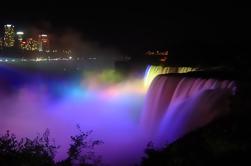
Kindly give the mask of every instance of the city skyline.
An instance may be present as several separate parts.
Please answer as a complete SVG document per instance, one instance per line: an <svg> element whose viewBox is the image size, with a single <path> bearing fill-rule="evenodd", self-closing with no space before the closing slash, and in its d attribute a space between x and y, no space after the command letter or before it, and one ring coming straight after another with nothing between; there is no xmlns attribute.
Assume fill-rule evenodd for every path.
<svg viewBox="0 0 251 166"><path fill-rule="evenodd" d="M18 30L21 28L16 27L15 29L15 25L11 24L6 24L4 25L3 26L3 34L4 35L0 36L0 47L1 49L10 48L16 48L29 51L49 52L50 50L49 43L49 39L48 35L44 33L36 34L29 33L27 30L25 34L23 30ZM29 36L37 36L35 39Z"/></svg>
<svg viewBox="0 0 251 166"><path fill-rule="evenodd" d="M52 4L43 6L44 11L31 16L29 13L19 11L23 14L16 14L18 10L14 11L7 16L2 14L2 23L10 23L25 27L31 27L37 30L45 30L49 35L54 34L55 38L63 36L64 33L69 31L74 33L80 40L94 43L104 48L111 48L131 57L140 60L148 50L169 50L170 58L175 58L175 63L205 64L216 60L224 62L226 58L230 59L234 62L238 59L246 59L245 55L249 53L248 47L251 43L251 35L250 26L248 22L250 11L248 8L239 8L229 3L225 8L211 8L208 5L196 8L176 7L135 6L129 7L112 7L104 8L98 7L76 6L72 8L71 4L64 8L59 6L64 4ZM35 8L29 9L31 13L36 12ZM227 57L220 57L223 55L227 55ZM71 46L73 42L68 42Z"/></svg>

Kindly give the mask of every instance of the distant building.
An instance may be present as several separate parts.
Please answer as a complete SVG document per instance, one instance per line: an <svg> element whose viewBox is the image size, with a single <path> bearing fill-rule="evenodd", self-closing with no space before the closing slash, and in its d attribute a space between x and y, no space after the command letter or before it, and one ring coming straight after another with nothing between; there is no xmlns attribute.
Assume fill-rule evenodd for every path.
<svg viewBox="0 0 251 166"><path fill-rule="evenodd" d="M31 38L30 37L27 41L27 50L31 51L35 51L39 50L39 45L38 41L35 40Z"/></svg>
<svg viewBox="0 0 251 166"><path fill-rule="evenodd" d="M20 31L19 31L16 33L18 42L18 47L21 48L21 46L23 39L24 32Z"/></svg>
<svg viewBox="0 0 251 166"><path fill-rule="evenodd" d="M39 49L37 50L47 52L49 51L49 44L48 35L46 34L42 34L38 36Z"/></svg>
<svg viewBox="0 0 251 166"><path fill-rule="evenodd" d="M18 29L11 24L5 24L1 30L0 28L0 51L1 55L7 55L19 57L19 56L28 55L42 56L45 55L49 57L50 56L58 56L62 57L63 56L69 58L67 59L72 59L72 52L70 49L66 48L55 48L51 47L51 41L49 40L49 36L46 34L39 34L41 35L33 34L27 34L22 31L17 31L14 29ZM28 36L38 36L34 38L27 38L27 36Z"/></svg>
<svg viewBox="0 0 251 166"><path fill-rule="evenodd" d="M29 38L25 41L22 41L20 45L20 46L23 50L32 51L38 51L39 49L39 42L31 38Z"/></svg>
<svg viewBox="0 0 251 166"><path fill-rule="evenodd" d="M16 34L18 38L19 41L22 41L23 39L24 32L20 31L19 30Z"/></svg>
<svg viewBox="0 0 251 166"><path fill-rule="evenodd" d="M15 43L15 35L14 26L10 24L6 24L8 25L4 25L4 47L13 47Z"/></svg>
<svg viewBox="0 0 251 166"><path fill-rule="evenodd" d="M0 49L4 48L3 47L3 40L0 36Z"/></svg>

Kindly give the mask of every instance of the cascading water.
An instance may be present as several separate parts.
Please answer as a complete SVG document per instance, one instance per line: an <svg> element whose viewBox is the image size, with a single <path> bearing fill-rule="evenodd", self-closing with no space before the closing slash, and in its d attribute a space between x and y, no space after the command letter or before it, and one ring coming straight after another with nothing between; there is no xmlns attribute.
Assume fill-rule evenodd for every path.
<svg viewBox="0 0 251 166"><path fill-rule="evenodd" d="M162 146L167 143L171 143L185 134L199 127L201 127L207 124L220 115L229 110L229 97L234 94L236 86L234 81L196 78L189 78L178 76L158 75L153 81L148 91L146 98L145 105L141 121L142 125L152 138L151 138L157 146Z"/></svg>
<svg viewBox="0 0 251 166"><path fill-rule="evenodd" d="M161 74L178 73L185 73L195 71L197 70L197 68L187 67L169 67L155 66L149 65L146 70L144 79L144 83L145 87L149 87L151 83L156 76Z"/></svg>

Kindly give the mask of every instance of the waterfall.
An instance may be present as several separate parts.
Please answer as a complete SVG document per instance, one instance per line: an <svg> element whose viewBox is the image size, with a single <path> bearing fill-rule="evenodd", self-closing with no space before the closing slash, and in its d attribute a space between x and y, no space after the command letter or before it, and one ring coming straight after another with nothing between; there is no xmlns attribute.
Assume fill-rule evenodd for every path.
<svg viewBox="0 0 251 166"><path fill-rule="evenodd" d="M144 83L145 87L149 87L151 83L156 76L161 74L178 73L185 73L195 71L197 70L197 68L187 67L169 67L155 66L149 65L146 70L144 78Z"/></svg>
<svg viewBox="0 0 251 166"><path fill-rule="evenodd" d="M153 138L160 145L171 143L185 134L197 128L204 126L219 116L230 110L230 97L235 93L236 85L234 81L228 80L222 80L199 78L189 78L181 76L159 75L154 79L149 88L146 96L143 114L141 119L141 123L144 128Z"/></svg>

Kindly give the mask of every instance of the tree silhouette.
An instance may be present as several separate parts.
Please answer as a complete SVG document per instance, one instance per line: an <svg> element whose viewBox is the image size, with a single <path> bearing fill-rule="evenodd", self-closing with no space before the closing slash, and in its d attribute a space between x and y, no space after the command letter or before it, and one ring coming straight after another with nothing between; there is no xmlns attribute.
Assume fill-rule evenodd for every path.
<svg viewBox="0 0 251 166"><path fill-rule="evenodd" d="M84 132L81 130L79 125L77 125L78 132L80 133L74 136L71 136L71 143L67 153L68 154L67 158L59 162L55 162L54 158L59 146L56 146L54 141L49 138L50 133L48 129L41 135L36 136L34 139L24 138L18 139L15 135L10 133L8 130L4 135L0 135L0 165L3 166L64 166L94 166L103 165L101 161L101 156L96 156L94 149L97 145L103 144L103 142L99 140L94 140L89 137L92 131Z"/></svg>
<svg viewBox="0 0 251 166"><path fill-rule="evenodd" d="M42 136L37 136L33 139L25 138L21 138L19 141L14 134L10 134L9 130L2 136L0 138L0 165L11 165L9 166L16 165L20 165L31 166L35 165L40 166L49 165L47 166L54 165L54 161L53 161L55 154L56 151L58 147L49 139L49 130L47 129Z"/></svg>
<svg viewBox="0 0 251 166"><path fill-rule="evenodd" d="M64 160L58 163L58 165L63 166L77 165L82 166L97 166L102 165L101 158L101 156L97 156L94 151L95 146L102 144L103 144L103 142L99 140L93 140L87 137L93 132L91 131L83 132L80 127L81 126L77 125L77 129L79 130L79 134L74 136L71 136L71 139L72 143L71 143L67 153L68 155L68 157Z"/></svg>

